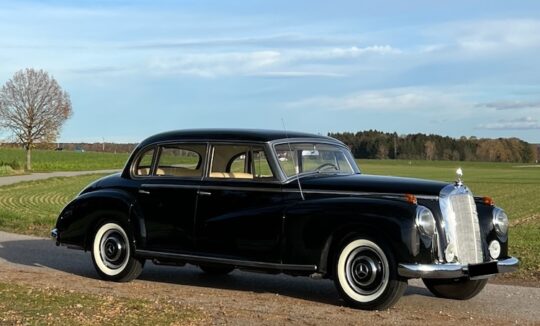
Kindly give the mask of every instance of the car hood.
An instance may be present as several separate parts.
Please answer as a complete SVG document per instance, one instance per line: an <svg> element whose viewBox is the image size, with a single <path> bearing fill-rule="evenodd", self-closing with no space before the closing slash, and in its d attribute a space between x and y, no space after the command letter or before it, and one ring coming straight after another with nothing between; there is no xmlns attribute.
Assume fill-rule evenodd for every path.
<svg viewBox="0 0 540 326"><path fill-rule="evenodd" d="M449 184L445 182L411 178L396 177L360 174L353 175L317 175L300 178L301 185L304 190L342 191L352 192L356 191L361 192L388 193L402 194L407 193L419 195L429 195L438 196L443 187ZM298 183L294 181L289 184L292 188Z"/></svg>

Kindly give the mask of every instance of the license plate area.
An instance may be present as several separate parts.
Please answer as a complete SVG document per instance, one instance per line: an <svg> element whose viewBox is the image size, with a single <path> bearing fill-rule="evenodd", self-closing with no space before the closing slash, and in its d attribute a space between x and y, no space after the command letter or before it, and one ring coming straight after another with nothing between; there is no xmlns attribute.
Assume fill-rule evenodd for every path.
<svg viewBox="0 0 540 326"><path fill-rule="evenodd" d="M477 264L469 264L468 267L468 271L469 277L473 278L488 275L497 274L498 272L498 268L497 263L498 262L494 261L493 262L489 262Z"/></svg>

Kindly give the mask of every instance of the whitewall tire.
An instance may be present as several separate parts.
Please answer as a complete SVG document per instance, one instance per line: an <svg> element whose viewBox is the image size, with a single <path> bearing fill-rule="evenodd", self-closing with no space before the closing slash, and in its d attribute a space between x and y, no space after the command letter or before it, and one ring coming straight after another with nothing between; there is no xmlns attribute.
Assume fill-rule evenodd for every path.
<svg viewBox="0 0 540 326"><path fill-rule="evenodd" d="M343 299L350 305L357 308L369 310L381 309L385 309L391 306L400 299L408 283L397 276L397 267L392 252L382 245L373 240L366 238L354 238L346 242L339 251L335 260L334 281Z"/></svg>
<svg viewBox="0 0 540 326"><path fill-rule="evenodd" d="M92 259L95 267L100 277L107 280L123 282L129 281L138 277L142 270L143 262L133 257L133 247L131 243L130 238L124 228L115 222L107 222L100 225L94 235L92 246Z"/></svg>

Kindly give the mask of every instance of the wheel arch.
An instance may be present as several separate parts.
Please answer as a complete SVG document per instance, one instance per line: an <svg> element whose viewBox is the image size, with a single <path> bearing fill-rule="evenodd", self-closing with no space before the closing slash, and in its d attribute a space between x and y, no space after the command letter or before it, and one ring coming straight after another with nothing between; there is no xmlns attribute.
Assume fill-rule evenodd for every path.
<svg viewBox="0 0 540 326"><path fill-rule="evenodd" d="M144 219L140 209L137 204L135 198L126 191L118 189L104 189L85 194L77 198L65 207L58 220L57 227L60 233L60 243L73 244L83 248L85 250L89 250L92 243L92 238L98 227L102 223L107 220L115 221L121 224L126 230L136 246L143 246L146 238L146 233Z"/></svg>
<svg viewBox="0 0 540 326"><path fill-rule="evenodd" d="M331 272L332 256L346 238L361 235L382 240L393 252L398 261L410 261L414 254L414 248L416 244L416 229L414 223L416 206L403 201L375 198L352 198L348 197L311 201L305 201L286 211L285 233L284 260L314 264L318 266L318 272L325 274Z"/></svg>
<svg viewBox="0 0 540 326"><path fill-rule="evenodd" d="M339 251L345 244L356 238L362 238L372 240L377 243L380 241L384 242L397 258L398 254L395 252L399 249L389 240L389 236L386 232L375 230L372 226L363 224L357 225L349 225L339 228L329 236L321 253L318 268L322 272L329 278L333 278L333 265L337 260Z"/></svg>

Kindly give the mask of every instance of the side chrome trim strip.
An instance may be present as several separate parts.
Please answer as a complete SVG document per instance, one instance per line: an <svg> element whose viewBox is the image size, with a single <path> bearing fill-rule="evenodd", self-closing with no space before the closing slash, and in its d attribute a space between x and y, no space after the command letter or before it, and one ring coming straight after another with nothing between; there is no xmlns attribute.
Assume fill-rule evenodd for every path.
<svg viewBox="0 0 540 326"><path fill-rule="evenodd" d="M314 272L318 269L316 265L304 265L288 264L272 263L253 261L248 261L233 259L203 256L188 254L181 254L164 252L160 252L148 250L136 250L137 255L144 258L159 258L177 260L181 261L196 262L218 263L232 265L239 267L246 267L267 269L284 270L307 271Z"/></svg>
<svg viewBox="0 0 540 326"><path fill-rule="evenodd" d="M169 188L192 189L222 190L239 191L277 192L292 193L299 193L299 189L285 189L279 188L257 187L233 186L223 186L201 185L187 185L165 184L155 184L142 184L141 188ZM336 195L359 196L380 196L390 198L404 198L405 194L393 193L362 192L358 191L321 190L312 189L310 190L303 190L303 193L312 194L327 194ZM418 195L414 194L418 199L434 200L438 200L440 196L428 195Z"/></svg>
<svg viewBox="0 0 540 326"><path fill-rule="evenodd" d="M410 278L430 278L447 279L465 277L469 277L468 265L465 265L453 263L447 263L443 264L398 264L398 274L403 277ZM504 273L516 271L519 265L519 260L514 257L509 257L509 258L497 261L498 273ZM487 275L483 275L475 278L475 279L486 278L496 275L494 274Z"/></svg>
<svg viewBox="0 0 540 326"><path fill-rule="evenodd" d="M201 186L197 185L189 185L169 184L155 184L151 183L153 184L143 184L142 183L141 188L153 189L152 188L161 188L180 189L197 189Z"/></svg>
<svg viewBox="0 0 540 326"><path fill-rule="evenodd" d="M329 190L320 190L314 189L312 190L303 190L304 193L319 194L325 194L346 195L369 196L377 196L390 197L394 198L397 197L404 198L405 194L395 193L387 193L369 192L351 191ZM412 194L419 199L438 200L440 196L428 195L420 195ZM296 189L284 189L283 192L300 192Z"/></svg>

